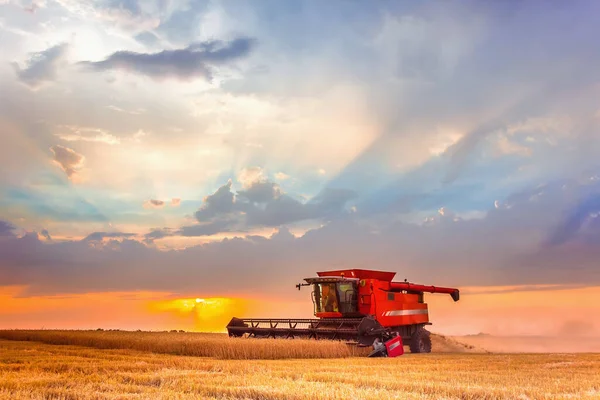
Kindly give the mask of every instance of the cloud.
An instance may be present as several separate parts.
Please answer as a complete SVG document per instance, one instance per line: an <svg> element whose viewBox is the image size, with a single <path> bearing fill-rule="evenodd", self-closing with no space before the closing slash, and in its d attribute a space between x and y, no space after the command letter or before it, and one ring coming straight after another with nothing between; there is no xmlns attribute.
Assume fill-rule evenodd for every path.
<svg viewBox="0 0 600 400"><path fill-rule="evenodd" d="M510 139L504 135L500 135L497 140L497 156L512 155L516 155L524 157L528 157L532 155L532 150L528 147L520 144Z"/></svg>
<svg viewBox="0 0 600 400"><path fill-rule="evenodd" d="M128 239L118 245L123 251L88 252L83 245L36 243L30 238L11 242L27 248L29 252L11 253L15 264L35 266L31 282L43 282L42 275L57 271L77 285L107 287L114 283L101 275L97 283L76 265L96 265L116 282L124 271L124 283L149 269L143 285L181 286L181 276L201 279L212 271L200 263L235 272L260 274L313 272L317 267L350 265L387 268L400 265L409 277L481 281L585 279L596 276L590 268L600 218L584 202L595 194L589 191L576 196L558 186L533 190L537 182L562 178L597 160L599 121L586 118L597 112L598 53L595 49L598 26L586 5L555 8L529 4L460 6L437 3L426 6L354 3L343 14L335 3L304 3L301 13L287 3L207 6L206 19L193 18L175 2L162 2L166 10L156 14L150 2L70 1L74 8L94 9L84 16L67 14L55 3L36 18L17 10L29 23L7 17L5 21L42 36L49 29L57 35L78 32L78 60L100 61L90 69L130 70L147 76L203 74L233 61L228 57L218 65L205 59L227 42L213 49L189 47L190 40L220 36L238 26L259 43L242 62L257 61L241 79L227 79L227 84L199 95L195 85L138 85L118 80L110 84L78 74L64 75L64 85L38 95L34 111L27 91L6 79L0 107L1 132L9 132L14 123L16 134L0 137L3 165L11 185L1 185L0 217L13 219L22 209L36 218L51 219L53 236L66 237L72 230L104 231L107 220L147 232L151 226L172 226L151 231L146 238L228 232L248 232L247 236L178 252L156 253ZM138 145L127 139L111 149L78 138L102 136L99 132L82 132L74 142L58 142L86 155L85 167L94 175L94 186L81 190L59 180L47 185L46 155L36 162L36 150L51 147L54 132L45 130L56 125L101 126L108 132L153 132ZM201 187L208 195L200 208L192 209L189 200L163 214L197 214L195 223L177 223L167 215L143 211L140 206L153 193L187 196ZM146 38L157 38L148 48L101 22L125 26L139 15L171 19L170 34L156 27ZM279 242L250 235L289 224L291 229L321 226L296 239ZM5 32L6 58L27 50L28 38ZM259 165L294 176L284 183L279 177L249 167L242 178L235 173L241 165ZM215 112L228 132L226 148L219 138L205 134L215 123ZM181 69L170 64L201 53L198 69ZM148 193L142 200L115 200L114 193L129 199L131 193ZM325 35L309 27L316 21L327 27ZM561 246L536 247L548 237ZM108 7L122 11L100 15L97 10ZM26 216L28 226L47 226ZM46 287L69 286L51 279ZM309 201L302 197L329 188ZM494 140L497 132L506 136L505 143ZM527 187L520 197L506 195ZM548 82L558 83L549 90L540 90ZM38 196L22 195L31 188ZM570 124L546 123L564 119ZM496 158L495 147L505 152ZM208 150L200 158L197 149ZM179 280L166 274L177 272Z"/></svg>
<svg viewBox="0 0 600 400"><path fill-rule="evenodd" d="M127 30L143 30L155 28L160 24L160 20L158 17L144 11L141 6L139 1L135 0L113 0L97 8L97 15L101 18L114 23L120 27Z"/></svg>
<svg viewBox="0 0 600 400"><path fill-rule="evenodd" d="M48 231L49 230L44 229L42 231L41 229L40 235L44 238L49 241L52 240L51 236Z"/></svg>
<svg viewBox="0 0 600 400"><path fill-rule="evenodd" d="M22 68L16 63L12 63L18 79L32 90L37 90L46 84L55 80L57 76L59 68L65 64L66 55L68 48L68 44L58 44L43 51L31 54L30 58L27 60L26 67Z"/></svg>
<svg viewBox="0 0 600 400"><path fill-rule="evenodd" d="M290 176L282 172L279 172L275 174L275 179L279 181L281 181L286 180L290 178Z"/></svg>
<svg viewBox="0 0 600 400"><path fill-rule="evenodd" d="M6 284L29 285L29 294L99 291L142 290L190 291L222 295L248 295L265 286L272 287L272 295L289 295L289 287L280 282L293 282L327 268L370 268L398 271L398 278L426 284L454 286L569 285L600 285L596 262L600 256L600 229L593 230L597 242L582 241L578 234L571 241L578 246L540 247L545 234L551 230L560 219L560 211L572 207L574 193L582 194L598 189L598 183L587 187L568 182L559 182L540 188L530 188L503 199L511 208L490 208L485 216L479 219L465 220L446 210L428 224L405 223L392 220L374 223L353 214L335 220L295 238L285 227L268 239L249 236L212 242L179 250L160 250L119 234L93 233L91 237L99 240L108 237L123 239L90 246L85 241L40 242L37 235L13 236L0 241L0 275ZM156 229L146 235L147 240L173 235L200 236L227 229L226 220L217 220L179 229ZM331 192L322 196L320 203L337 204L349 196L343 192ZM568 193L561 188L565 184L573 185ZM236 280L226 279L236 275Z"/></svg>
<svg viewBox="0 0 600 400"><path fill-rule="evenodd" d="M171 201L171 205L172 207L176 207L180 206L181 202L181 199L179 198L173 198Z"/></svg>
<svg viewBox="0 0 600 400"><path fill-rule="evenodd" d="M147 46L153 46L159 43L160 41L159 37L155 34L149 31L145 31L140 33L135 36L135 39L139 42L146 45Z"/></svg>
<svg viewBox="0 0 600 400"><path fill-rule="evenodd" d="M223 219L221 220L217 220L207 223L202 223L190 226L185 226L176 231L175 234L187 237L210 236L218 233L230 231L231 221Z"/></svg>
<svg viewBox="0 0 600 400"><path fill-rule="evenodd" d="M348 202L356 197L356 192L352 190L327 188L308 202L303 202L291 195L283 192L279 185L266 179L259 168L243 169L237 180L242 180L244 189L233 193L232 188L232 181L230 180L211 195L205 197L203 206L194 214L200 224L214 223L209 226L211 230L221 226L225 232L234 229L248 229L254 227L274 227L297 222L313 220L328 220L345 214L344 208Z"/></svg>
<svg viewBox="0 0 600 400"><path fill-rule="evenodd" d="M133 135L132 140L137 143L139 143L143 140L141 139L147 135L147 133L146 132L140 129L135 133Z"/></svg>
<svg viewBox="0 0 600 400"><path fill-rule="evenodd" d="M112 25L129 32L138 32L156 28L160 23L160 15L164 10L165 2L159 1L115 0L98 0L83 2L76 0L57 0L60 5L73 14L85 20L90 21L97 20Z"/></svg>
<svg viewBox="0 0 600 400"><path fill-rule="evenodd" d="M206 196L203 201L203 205L195 214L196 219L200 222L210 219L217 215L224 215L236 211L235 206L235 198L234 194L231 190L232 182L230 179L226 184L220 187L211 195Z"/></svg>
<svg viewBox="0 0 600 400"><path fill-rule="evenodd" d="M155 240L160 239L167 237L174 236L175 234L174 230L170 228L157 228L159 229L154 229L144 235L144 241L147 243L151 243Z"/></svg>
<svg viewBox="0 0 600 400"><path fill-rule="evenodd" d="M9 222L7 221L0 220L0 237L10 236L14 236L14 232L13 231L17 228Z"/></svg>
<svg viewBox="0 0 600 400"><path fill-rule="evenodd" d="M97 241L102 241L106 238L114 238L112 239L121 238L130 238L136 236L136 233L109 232L94 232L86 236L83 240L84 242Z"/></svg>
<svg viewBox="0 0 600 400"><path fill-rule="evenodd" d="M107 108L117 112L134 115L140 115L144 113L145 111L144 109L128 110L123 109L119 107L112 105L108 105Z"/></svg>
<svg viewBox="0 0 600 400"><path fill-rule="evenodd" d="M150 200L145 201L143 205L145 209L146 208L162 208L165 204L165 202L161 200L154 199L150 199Z"/></svg>
<svg viewBox="0 0 600 400"><path fill-rule="evenodd" d="M12 3L20 7L25 11L31 13L35 13L39 9L45 8L47 5L47 0L0 0L0 5L5 4Z"/></svg>
<svg viewBox="0 0 600 400"><path fill-rule="evenodd" d="M25 213L30 216L30 222L34 222L39 219L54 223L65 224L76 227L78 225L88 227L97 225L97 223L106 223L110 222L106 212L105 204L110 204L109 200L105 201L103 206L99 207L92 201L87 200L76 190L70 185L64 183L61 178L50 172L46 172L51 179L48 186L40 182L41 186L33 185L28 189L6 188L0 201L0 209L9 215ZM71 179L77 182L76 176ZM111 220L115 215L111 215ZM61 231L61 236L65 235Z"/></svg>
<svg viewBox="0 0 600 400"><path fill-rule="evenodd" d="M214 8L210 2L202 1L186 1L178 7L171 13L162 20L160 26L155 30L153 35L167 40L174 45L189 43L190 39L201 36L207 24L210 24L210 20L205 20L202 18ZM154 38L147 34L145 37L141 38L146 43L152 43Z"/></svg>
<svg viewBox="0 0 600 400"><path fill-rule="evenodd" d="M27 12L35 13L38 9L45 8L47 4L46 0L32 0L29 6L24 8Z"/></svg>
<svg viewBox="0 0 600 400"><path fill-rule="evenodd" d="M267 203L271 201L275 200L281 196L282 192L278 184L272 182L266 181L258 181L254 182L248 186L245 190L238 191L237 194L239 197L252 203Z"/></svg>
<svg viewBox="0 0 600 400"><path fill-rule="evenodd" d="M185 80L200 78L208 81L212 81L213 68L218 66L225 65L235 60L248 55L253 46L254 40L247 38L238 38L226 44L221 41L213 41L193 44L183 49L166 50L156 53L138 53L130 51L117 51L104 60L95 62L87 61L78 63L96 71L117 70L128 71L157 79L164 79L171 78Z"/></svg>
<svg viewBox="0 0 600 400"><path fill-rule="evenodd" d="M114 135L111 134L106 131L99 128L87 127L82 127L71 125L61 125L60 128L67 132L57 133L55 135L62 140L70 142L77 141L95 142L113 145L120 144L120 139Z"/></svg>
<svg viewBox="0 0 600 400"><path fill-rule="evenodd" d="M303 221L328 221L347 214L345 207L348 202L356 197L356 192L352 190L327 188L309 201L304 203L288 195L280 195L273 198L265 204L264 209L256 207L247 213L247 222L249 226L271 226L273 227Z"/></svg>
<svg viewBox="0 0 600 400"><path fill-rule="evenodd" d="M80 170L83 166L85 161L85 157L83 155L79 154L72 149L59 145L55 145L50 148L54 156L53 159L56 164L63 170L70 179L75 178Z"/></svg>
<svg viewBox="0 0 600 400"><path fill-rule="evenodd" d="M266 177L262 168L257 166L247 167L241 169L237 176L237 180L243 187L247 187L257 182L265 181Z"/></svg>
<svg viewBox="0 0 600 400"><path fill-rule="evenodd" d="M258 167L246 167L241 170L237 177L238 182L240 182L244 190L237 191L237 195L241 200L253 203L266 203L279 197L282 193L282 192L278 184L270 181L266 176L262 168Z"/></svg>
<svg viewBox="0 0 600 400"><path fill-rule="evenodd" d="M546 246L557 246L565 243L573 239L586 223L596 218L600 212L600 193L595 193L581 201L569 211L568 215L555 229L549 236L546 241Z"/></svg>

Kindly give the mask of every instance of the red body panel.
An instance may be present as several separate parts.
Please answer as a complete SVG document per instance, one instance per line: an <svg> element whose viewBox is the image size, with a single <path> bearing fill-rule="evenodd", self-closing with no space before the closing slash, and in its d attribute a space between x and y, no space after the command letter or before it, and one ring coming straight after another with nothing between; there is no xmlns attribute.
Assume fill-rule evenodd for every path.
<svg viewBox="0 0 600 400"><path fill-rule="evenodd" d="M384 282L375 280L365 284L364 288L370 292L371 284L374 292L370 295L372 300L366 315L373 315L382 326L387 327L425 323L429 322L427 303L419 303L419 294L408 294L390 290L390 282Z"/></svg>
<svg viewBox="0 0 600 400"><path fill-rule="evenodd" d="M371 315L384 327L389 327L429 323L428 305L423 302L423 292L452 294L453 298L458 295L458 289L452 288L421 285L407 282L391 282L396 273L390 272L355 269L327 271L317 273L319 277L334 277L359 278L357 295L358 309L358 314L365 316ZM316 316L320 318L336 318L343 317L342 313L333 312L317 313Z"/></svg>
<svg viewBox="0 0 600 400"><path fill-rule="evenodd" d="M400 356L404 354L404 351L402 339L400 336L397 336L392 339L388 341L385 344L388 358L389 357L395 357Z"/></svg>

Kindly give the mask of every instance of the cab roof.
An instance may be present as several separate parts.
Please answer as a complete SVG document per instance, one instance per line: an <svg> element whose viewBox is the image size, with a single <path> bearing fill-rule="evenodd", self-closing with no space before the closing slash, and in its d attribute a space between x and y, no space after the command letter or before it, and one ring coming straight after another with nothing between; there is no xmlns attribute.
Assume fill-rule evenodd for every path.
<svg viewBox="0 0 600 400"><path fill-rule="evenodd" d="M396 274L395 272L381 271L376 270L354 269L349 269L345 270L337 270L317 272L318 277L335 277L333 276L349 278L366 279L374 279L384 281L392 281Z"/></svg>
<svg viewBox="0 0 600 400"><path fill-rule="evenodd" d="M310 284L317 283L326 283L330 282L334 283L336 282L353 281L357 281L360 279L356 278L351 278L353 277L348 278L339 276L340 277L317 277L307 278L303 279L308 283Z"/></svg>

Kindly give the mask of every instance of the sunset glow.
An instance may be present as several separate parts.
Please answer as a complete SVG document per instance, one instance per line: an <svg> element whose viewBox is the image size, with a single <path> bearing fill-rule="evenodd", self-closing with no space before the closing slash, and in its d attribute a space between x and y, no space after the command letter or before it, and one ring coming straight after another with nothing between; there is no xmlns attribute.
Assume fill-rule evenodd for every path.
<svg viewBox="0 0 600 400"><path fill-rule="evenodd" d="M158 301L153 301L148 303L148 309L150 313L172 315L186 323L189 328L186 329L201 332L225 332L225 327L232 317L246 315L248 306L248 301L242 299L222 298L192 298L188 299L182 299Z"/></svg>

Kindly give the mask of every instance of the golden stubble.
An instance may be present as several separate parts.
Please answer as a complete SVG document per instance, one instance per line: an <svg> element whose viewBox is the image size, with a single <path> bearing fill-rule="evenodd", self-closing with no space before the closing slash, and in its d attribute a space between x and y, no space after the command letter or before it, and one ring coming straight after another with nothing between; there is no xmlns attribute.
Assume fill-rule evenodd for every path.
<svg viewBox="0 0 600 400"><path fill-rule="evenodd" d="M501 354L409 354L393 359L371 359L363 357L273 360L223 360L214 358L159 354L128 349L108 350L70 346L56 346L32 342L0 340L0 399L290 399L573 399L596 399L600 394L600 355L596 354ZM149 344L176 340L178 334L161 334ZM234 349L238 341L212 337L211 341L220 341ZM101 334L80 336L97 343ZM244 340L247 347L255 347L260 340ZM141 339L145 333L131 333ZM128 340L130 345L144 340ZM321 342L312 342L318 348Z"/></svg>

